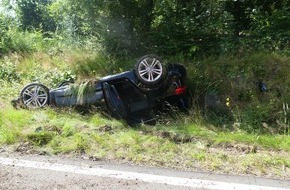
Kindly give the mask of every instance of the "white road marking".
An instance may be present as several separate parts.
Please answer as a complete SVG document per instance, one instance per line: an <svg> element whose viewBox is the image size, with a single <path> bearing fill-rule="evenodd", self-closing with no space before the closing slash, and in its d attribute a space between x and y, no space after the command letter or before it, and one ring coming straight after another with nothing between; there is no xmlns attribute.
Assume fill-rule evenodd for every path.
<svg viewBox="0 0 290 190"><path fill-rule="evenodd" d="M43 162L9 158L0 157L0 164L13 166L20 167L48 170L78 174L89 175L110 178L114 178L128 180L137 180L145 182L171 185L188 187L204 189L221 190L227 189L228 190L286 190L285 188L281 188L262 186L251 185L231 183L222 182L206 180L195 179L175 177L162 176L149 174L120 171L110 170L98 168L94 168L77 166L61 164Z"/></svg>

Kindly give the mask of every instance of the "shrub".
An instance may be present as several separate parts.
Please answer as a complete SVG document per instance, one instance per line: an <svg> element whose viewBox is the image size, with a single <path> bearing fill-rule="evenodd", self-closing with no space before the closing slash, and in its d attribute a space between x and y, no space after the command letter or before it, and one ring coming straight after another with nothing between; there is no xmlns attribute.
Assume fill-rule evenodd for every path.
<svg viewBox="0 0 290 190"><path fill-rule="evenodd" d="M230 128L235 127L251 132L269 132L273 133L285 131L285 118L290 117L284 114L283 107L283 103L290 104L289 92L290 94L290 79L289 81L290 72L288 68L290 58L282 54L264 52L256 53L237 55L225 55L220 57L208 58L201 61L196 64L192 64L188 65L189 85L199 106L203 108L206 118L215 124L226 125ZM263 83L265 89L260 88Z"/></svg>
<svg viewBox="0 0 290 190"><path fill-rule="evenodd" d="M21 74L17 73L15 65L12 63L10 59L6 57L2 60L0 60L0 80L4 80L9 82L18 81L20 80L20 75Z"/></svg>
<svg viewBox="0 0 290 190"><path fill-rule="evenodd" d="M0 56L8 52L9 52L11 44L12 39L11 38L7 33L7 32L9 29L10 24L10 20L5 16L1 13L0 14Z"/></svg>

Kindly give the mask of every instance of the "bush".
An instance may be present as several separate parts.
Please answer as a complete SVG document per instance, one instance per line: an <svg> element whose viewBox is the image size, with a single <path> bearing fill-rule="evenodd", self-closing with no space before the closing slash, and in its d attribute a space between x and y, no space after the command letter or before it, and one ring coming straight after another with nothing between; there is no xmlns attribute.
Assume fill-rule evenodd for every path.
<svg viewBox="0 0 290 190"><path fill-rule="evenodd" d="M13 82L21 80L20 79L20 75L21 74L17 73L15 65L14 65L7 57L2 60L0 60L0 80L4 80L9 82Z"/></svg>
<svg viewBox="0 0 290 190"><path fill-rule="evenodd" d="M61 83L65 81L70 81L72 82L76 80L76 76L70 71L60 71L56 69L49 71L45 74L44 78L47 82L48 83L52 86L57 86Z"/></svg>
<svg viewBox="0 0 290 190"><path fill-rule="evenodd" d="M7 32L9 29L10 23L9 19L2 14L0 12L0 56L8 52L9 52L12 39L11 38L7 33Z"/></svg>
<svg viewBox="0 0 290 190"><path fill-rule="evenodd" d="M209 121L215 124L226 125L230 128L239 126L238 127L249 132L285 132L285 118L290 117L284 114L283 108L283 104L289 104L290 100L289 96L290 92L290 71L288 68L290 58L284 55L275 53L263 52L261 53L255 53L239 55L229 55L204 59L196 64L192 64L188 65L188 76L191 76L188 80L195 99L199 106L203 108L205 115Z"/></svg>

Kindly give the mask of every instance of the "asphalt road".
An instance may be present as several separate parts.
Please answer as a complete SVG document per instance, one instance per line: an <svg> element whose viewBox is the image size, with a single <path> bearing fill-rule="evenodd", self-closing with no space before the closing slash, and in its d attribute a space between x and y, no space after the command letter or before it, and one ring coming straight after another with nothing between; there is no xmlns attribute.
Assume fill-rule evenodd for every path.
<svg viewBox="0 0 290 190"><path fill-rule="evenodd" d="M208 173L194 172L185 172L168 169L154 168L135 166L128 164L120 164L112 162L98 161L94 161L87 159L50 156L32 155L25 155L14 153L2 152L0 155L0 190L24 190L28 189L39 190L45 189L54 190L80 190L84 189L88 190L101 189L126 189L155 190L203 189L211 189L256 190L281 190L290 189L290 181L277 180L257 178L252 176L236 176L220 175Z"/></svg>

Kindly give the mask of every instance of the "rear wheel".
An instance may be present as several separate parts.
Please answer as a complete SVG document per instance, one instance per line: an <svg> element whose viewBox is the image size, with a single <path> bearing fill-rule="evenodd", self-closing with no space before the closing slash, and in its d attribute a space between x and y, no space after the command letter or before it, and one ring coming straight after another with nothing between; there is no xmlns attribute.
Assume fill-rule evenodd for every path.
<svg viewBox="0 0 290 190"><path fill-rule="evenodd" d="M143 84L150 87L160 83L163 79L166 74L166 70L159 57L155 55L145 55L138 61L136 65L135 72L137 77L140 81Z"/></svg>
<svg viewBox="0 0 290 190"><path fill-rule="evenodd" d="M50 95L49 94L49 89L45 86L43 84L37 83L31 83L23 88L20 94L20 101L28 108L34 109L43 107L49 104Z"/></svg>

